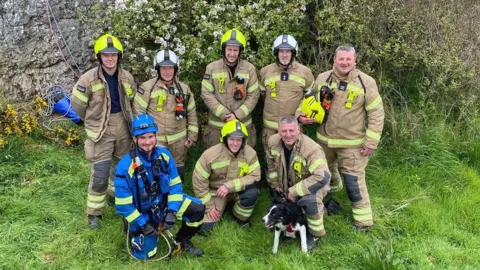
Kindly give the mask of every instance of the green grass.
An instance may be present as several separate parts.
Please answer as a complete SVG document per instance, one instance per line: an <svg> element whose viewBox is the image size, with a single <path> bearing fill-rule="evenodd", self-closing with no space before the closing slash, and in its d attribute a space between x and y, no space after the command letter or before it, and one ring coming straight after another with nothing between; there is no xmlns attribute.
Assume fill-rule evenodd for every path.
<svg viewBox="0 0 480 270"><path fill-rule="evenodd" d="M126 252L121 220L112 207L108 207L101 231L88 230L85 211L89 166L83 155L83 147L63 148L36 135L31 138L8 137L8 143L4 149L0 149L0 263L0 269L153 269L337 269L476 269L480 264L480 224L480 178L477 164L479 144L477 138L460 139L452 137L444 127L426 129L416 140L395 146L383 146L370 161L367 171L367 181L375 217L375 226L368 234L356 233L352 228L351 208L344 190L334 195L345 208L342 214L325 217L326 237L319 242L319 247L309 256L301 254L299 240L281 243L278 255L271 255L273 233L264 228L260 220L271 202L264 184L259 201L252 217L253 228L249 231L239 229L228 213L209 238L196 236L193 243L206 250L206 257L196 258L187 255L168 261L146 263L132 260ZM190 151L189 169L202 149L196 148ZM166 245L161 241L159 254L166 252ZM191 194L191 186L188 179L185 188Z"/></svg>

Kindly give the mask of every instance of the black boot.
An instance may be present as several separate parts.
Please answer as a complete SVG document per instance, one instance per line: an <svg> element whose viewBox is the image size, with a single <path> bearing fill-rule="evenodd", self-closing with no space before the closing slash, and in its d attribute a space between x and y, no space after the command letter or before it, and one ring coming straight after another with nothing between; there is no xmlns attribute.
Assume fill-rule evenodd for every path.
<svg viewBox="0 0 480 270"><path fill-rule="evenodd" d="M191 239L186 238L181 240L180 239L180 243L182 252L187 252L195 256L200 256L204 255L204 251L201 249L195 248L190 240Z"/></svg>
<svg viewBox="0 0 480 270"><path fill-rule="evenodd" d="M93 230L97 230L101 228L100 222L102 219L102 215L97 216L93 215L88 215L88 226Z"/></svg>
<svg viewBox="0 0 480 270"><path fill-rule="evenodd" d="M248 231L251 227L251 222L250 224L249 220L245 221L240 220L234 216L233 215L234 219L239 226L243 229Z"/></svg>
<svg viewBox="0 0 480 270"><path fill-rule="evenodd" d="M316 246L316 242L318 239L319 238L315 238L310 232L307 232L307 250L309 251L313 250Z"/></svg>

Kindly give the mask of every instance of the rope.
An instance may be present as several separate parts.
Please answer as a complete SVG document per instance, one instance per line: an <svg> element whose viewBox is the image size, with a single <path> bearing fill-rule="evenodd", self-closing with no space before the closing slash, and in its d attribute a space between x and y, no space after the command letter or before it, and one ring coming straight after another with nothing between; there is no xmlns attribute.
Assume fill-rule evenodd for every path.
<svg viewBox="0 0 480 270"><path fill-rule="evenodd" d="M54 105L61 99L65 97L70 100L69 94L65 91L63 87L59 85L52 85L45 94L40 97L47 102L47 109L41 109L42 113L44 117L52 115L54 109ZM72 120L65 117L69 112L72 108L71 104L68 109L64 114L42 122L42 125L49 130L52 130L51 126L54 122L63 121L70 121Z"/></svg>
<svg viewBox="0 0 480 270"><path fill-rule="evenodd" d="M162 231L158 231L159 235L161 235L164 239L168 246L168 253L163 256L159 258L148 260L151 261L158 261L163 260L170 256L170 255L172 252L171 244L170 243L166 236L164 235ZM128 223L127 228L126 247L128 252L131 257L137 260L139 259L135 257L134 257L130 248L129 238L130 228L130 223ZM167 232L171 238L172 236L171 234L168 230ZM147 260L146 258L145 261Z"/></svg>
<svg viewBox="0 0 480 270"><path fill-rule="evenodd" d="M47 14L51 31L56 43L58 48L62 55L64 61L75 75L75 76L79 77L82 73L75 59L72 54L70 49L63 36L63 34L56 19L52 8L48 0L46 1L47 5ZM55 31L53 27L50 15L51 12L51 14L57 29L63 42L65 46L66 47L71 59L73 60L74 64L78 71L78 73L76 72L68 62L62 50L58 39L56 35L55 36Z"/></svg>

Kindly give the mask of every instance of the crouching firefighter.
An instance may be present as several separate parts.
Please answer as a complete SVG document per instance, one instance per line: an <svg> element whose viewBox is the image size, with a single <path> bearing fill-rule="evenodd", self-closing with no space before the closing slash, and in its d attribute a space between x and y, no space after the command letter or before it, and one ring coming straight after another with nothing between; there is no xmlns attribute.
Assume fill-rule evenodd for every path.
<svg viewBox="0 0 480 270"><path fill-rule="evenodd" d="M249 227L249 219L252 213L258 197L259 192L255 183L261 179L261 175L260 166L257 155L254 149L246 144L248 137L247 127L238 120L233 120L226 123L221 130L221 142L208 149L202 154L195 167L192 177L192 182L195 195L202 200L206 207L206 214L205 221L202 226L201 232L204 233L210 230L220 220L228 202L233 202L233 206L232 213L235 220L243 227Z"/></svg>
<svg viewBox="0 0 480 270"><path fill-rule="evenodd" d="M297 119L293 116L285 116L280 119L279 124L279 133L271 136L268 142L268 149L266 155L268 169L267 180L270 187L277 193L284 194L289 200L297 203L302 209L306 216L308 225L307 240L307 248L310 250L316 247L316 241L326 234L323 222L323 215L324 211L323 198L330 189L329 182L331 177L323 150L316 142L300 132L300 127Z"/></svg>
<svg viewBox="0 0 480 270"><path fill-rule="evenodd" d="M182 225L175 238L175 242L181 246L181 250L197 256L203 255L203 251L194 247L191 242L191 238L197 233L202 223L205 211L205 207L200 200L182 193L182 183L176 169L175 163L169 151L165 148L156 146L156 135L158 128L152 117L146 114L134 117L132 124L132 130L133 140L136 146L131 152L122 158L116 168L114 184L115 186L116 212L123 216L127 223L127 233L130 238L134 258L146 260L156 254L158 228L166 231L174 227L177 219L182 220Z"/></svg>

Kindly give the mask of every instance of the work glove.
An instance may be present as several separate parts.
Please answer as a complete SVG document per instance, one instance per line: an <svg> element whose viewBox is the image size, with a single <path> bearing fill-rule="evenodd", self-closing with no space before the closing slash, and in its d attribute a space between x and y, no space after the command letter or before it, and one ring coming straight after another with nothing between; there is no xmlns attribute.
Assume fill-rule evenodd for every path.
<svg viewBox="0 0 480 270"><path fill-rule="evenodd" d="M152 236L157 234L157 233L153 226L152 226L148 223L145 224L145 225L141 227L142 233L146 236Z"/></svg>
<svg viewBox="0 0 480 270"><path fill-rule="evenodd" d="M175 226L176 220L175 214L171 211L168 211L167 213L163 227L163 230L169 230L173 228Z"/></svg>

